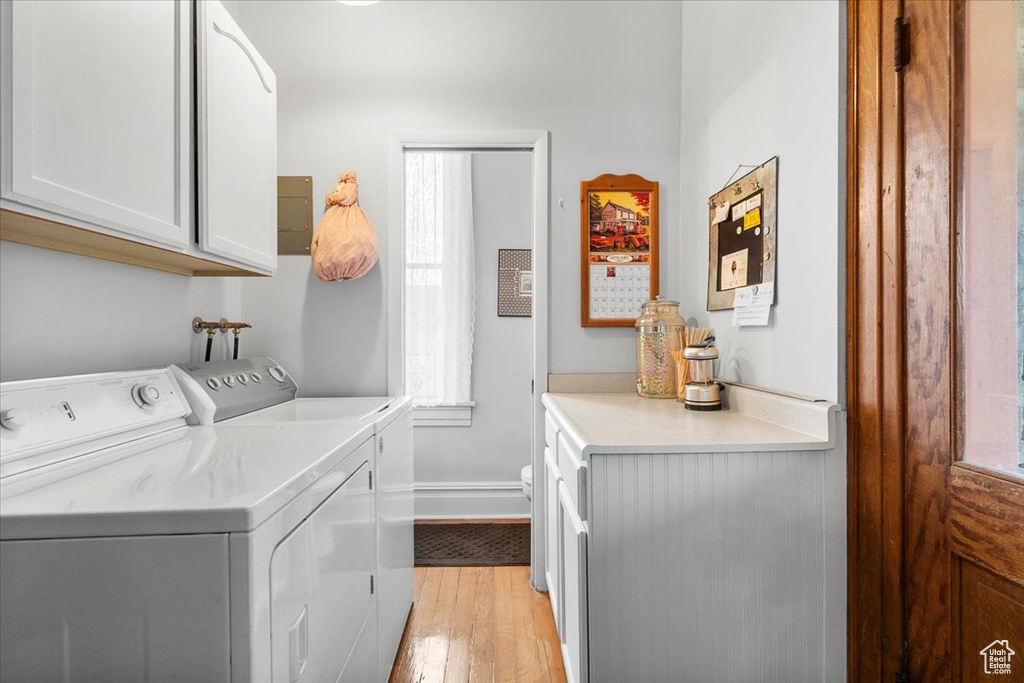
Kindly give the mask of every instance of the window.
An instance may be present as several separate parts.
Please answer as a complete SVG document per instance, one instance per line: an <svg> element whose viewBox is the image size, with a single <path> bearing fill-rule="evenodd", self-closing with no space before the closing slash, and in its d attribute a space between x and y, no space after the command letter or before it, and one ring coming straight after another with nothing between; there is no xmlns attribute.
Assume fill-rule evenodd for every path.
<svg viewBox="0 0 1024 683"><path fill-rule="evenodd" d="M1024 95L1024 53L1020 52L1019 37L1024 31L1024 7L1014 2L965 3L966 43L963 146L964 222L959 244L962 324L963 445L962 460L1024 478L1024 232L1020 202L1024 193L1024 147L1022 143L1024 116L1020 103Z"/></svg>
<svg viewBox="0 0 1024 683"><path fill-rule="evenodd" d="M463 153L407 152L405 156L405 231L403 392L412 397L416 406L438 408L416 416L420 425L431 419L446 425L468 423L471 400L471 374L475 297L471 155Z"/></svg>

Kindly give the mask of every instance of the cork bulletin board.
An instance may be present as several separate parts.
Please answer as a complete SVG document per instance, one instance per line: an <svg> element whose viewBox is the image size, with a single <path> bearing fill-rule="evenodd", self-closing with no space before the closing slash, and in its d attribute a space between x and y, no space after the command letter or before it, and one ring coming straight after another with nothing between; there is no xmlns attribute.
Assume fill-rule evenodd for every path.
<svg viewBox="0 0 1024 683"><path fill-rule="evenodd" d="M709 202L710 253L709 257L707 311L730 309L734 307L735 291L741 288L775 281L775 272L777 233L777 193L778 157L774 157L711 196Z"/></svg>

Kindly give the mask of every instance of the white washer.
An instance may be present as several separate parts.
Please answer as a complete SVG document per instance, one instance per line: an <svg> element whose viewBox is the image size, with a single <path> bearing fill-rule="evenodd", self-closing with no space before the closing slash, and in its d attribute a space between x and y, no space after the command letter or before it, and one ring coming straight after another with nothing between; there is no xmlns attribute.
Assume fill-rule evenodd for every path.
<svg viewBox="0 0 1024 683"><path fill-rule="evenodd" d="M371 472L373 459L372 424L185 426L189 407L169 370L151 370L0 384L0 680L368 681L377 677L376 597L373 590L375 527Z"/></svg>
<svg viewBox="0 0 1024 683"><path fill-rule="evenodd" d="M171 368L194 409L192 421L237 426L296 425L311 426L357 424L373 426L375 451L374 478L377 524L377 554L376 575L379 585L376 596L378 613L378 681L388 682L414 598L414 462L411 400L406 397L295 398L297 386L288 372L271 358L262 358L182 365ZM239 377L250 377L248 384L238 382ZM232 387L226 384L225 379L236 378ZM254 375L262 380L254 383L251 379Z"/></svg>

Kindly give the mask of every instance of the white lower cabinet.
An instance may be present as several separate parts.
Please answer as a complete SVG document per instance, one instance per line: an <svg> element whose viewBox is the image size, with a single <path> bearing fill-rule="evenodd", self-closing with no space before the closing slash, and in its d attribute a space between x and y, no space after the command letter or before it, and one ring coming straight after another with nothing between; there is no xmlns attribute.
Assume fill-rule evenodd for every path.
<svg viewBox="0 0 1024 683"><path fill-rule="evenodd" d="M558 487L559 515L561 522L562 561L563 565L562 583L563 625L561 636L563 657L568 683L587 683L589 678L588 639L587 547L587 531L574 506L568 489L563 480Z"/></svg>
<svg viewBox="0 0 1024 683"><path fill-rule="evenodd" d="M561 655L569 683L584 683L590 680L589 657L588 615L589 611L587 565L588 532L580 512L585 506L587 468L580 462L578 453L572 452L567 437L549 414L546 418L546 446L544 455L545 563L544 567L550 602L560 643Z"/></svg>
<svg viewBox="0 0 1024 683"><path fill-rule="evenodd" d="M845 459L840 444L846 443L834 406L733 385L728 389L732 406L718 413L691 413L676 402L648 400L632 394L544 394L542 401L547 409L544 506L546 517L545 570L569 683L678 683L682 681L729 681L740 683L839 681L845 674Z"/></svg>

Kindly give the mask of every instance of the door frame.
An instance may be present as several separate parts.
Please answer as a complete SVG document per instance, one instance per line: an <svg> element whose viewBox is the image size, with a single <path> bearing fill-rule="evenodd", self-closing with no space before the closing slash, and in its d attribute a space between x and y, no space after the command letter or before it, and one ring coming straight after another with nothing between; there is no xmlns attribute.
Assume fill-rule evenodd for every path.
<svg viewBox="0 0 1024 683"><path fill-rule="evenodd" d="M848 448L848 580L847 664L849 681L893 681L896 671L903 670L906 638L903 576L904 506L904 462L900 456L904 441L904 364L902 342L904 337L903 222L898 206L903 205L902 160L902 81L894 68L894 20L902 11L902 0L867 2L847 2L847 287L846 292Z"/></svg>
<svg viewBox="0 0 1024 683"><path fill-rule="evenodd" d="M532 240L533 260L532 373L533 381L532 444L531 461L534 473L544 473L544 410L540 397L546 392L549 367L549 204L550 134L545 130L398 130L389 134L389 191L387 271L385 281L387 308L388 393L397 396L402 392L404 295L402 280L404 257L404 209L405 205L404 154L407 150L464 152L527 151L532 153ZM546 590L544 571L544 478L534 475L531 505L531 583L539 590Z"/></svg>

